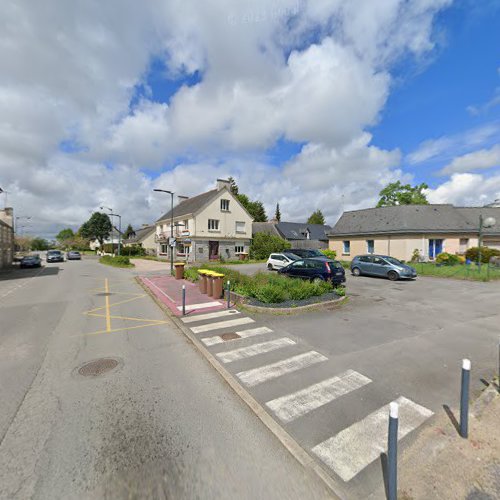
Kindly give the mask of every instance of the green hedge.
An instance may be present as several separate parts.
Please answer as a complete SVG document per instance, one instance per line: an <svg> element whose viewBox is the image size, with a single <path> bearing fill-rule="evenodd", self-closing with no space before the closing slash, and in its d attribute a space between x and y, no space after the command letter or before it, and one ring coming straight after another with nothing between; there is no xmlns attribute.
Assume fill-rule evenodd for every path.
<svg viewBox="0 0 500 500"><path fill-rule="evenodd" d="M278 253L291 248L291 244L287 241L279 237L260 232L259 232L254 235L250 249L250 259L267 259L271 253Z"/></svg>
<svg viewBox="0 0 500 500"><path fill-rule="evenodd" d="M134 267L134 264L131 263L129 257L125 256L104 256L100 258L99 262L106 265L110 265L116 267L121 267L125 268Z"/></svg>
<svg viewBox="0 0 500 500"><path fill-rule="evenodd" d="M481 246L481 263L488 263L493 256L500 256L500 250ZM467 250L465 254L466 258L473 262L477 262L479 249L478 247L472 247Z"/></svg>
<svg viewBox="0 0 500 500"><path fill-rule="evenodd" d="M446 252L442 252L436 256L436 264L445 265L457 265L461 263L460 257L454 254L451 254Z"/></svg>
<svg viewBox="0 0 500 500"><path fill-rule="evenodd" d="M336 252L336 251L328 249L324 249L319 251L325 255L325 256L333 260L335 260L337 255Z"/></svg>

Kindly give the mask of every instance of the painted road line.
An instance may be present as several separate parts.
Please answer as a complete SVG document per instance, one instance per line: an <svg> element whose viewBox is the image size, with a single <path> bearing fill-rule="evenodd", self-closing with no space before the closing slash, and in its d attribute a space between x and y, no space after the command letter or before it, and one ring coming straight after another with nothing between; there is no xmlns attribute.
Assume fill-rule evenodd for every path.
<svg viewBox="0 0 500 500"><path fill-rule="evenodd" d="M358 372L349 370L339 375L323 381L296 392L273 400L266 403L266 406L272 410L282 422L289 422L336 399L341 396L349 393L371 382L371 380Z"/></svg>
<svg viewBox="0 0 500 500"><path fill-rule="evenodd" d="M252 323L255 321L253 319L246 317L242 317L210 324L203 325L190 328L193 333L203 333L209 331L225 328L227 328L250 323Z"/></svg>
<svg viewBox="0 0 500 500"><path fill-rule="evenodd" d="M267 333L272 333L272 330L266 327L259 327L255 328L241 331L234 332L240 337L235 339L225 340L219 335L203 338L200 340L207 346L217 345L217 344L234 342L241 339L248 338L259 335Z"/></svg>
<svg viewBox="0 0 500 500"><path fill-rule="evenodd" d="M334 436L312 448L313 452L346 482L350 480L387 450L389 408L388 404L347 428ZM419 405L404 397L400 397L395 401L399 406L399 426L398 439L402 439L406 435L418 427L433 415L432 411Z"/></svg>
<svg viewBox="0 0 500 500"><path fill-rule="evenodd" d="M107 332L111 332L111 324L110 311L109 290L109 283L107 277L105 280L105 291L106 297L105 295L106 309L106 328Z"/></svg>
<svg viewBox="0 0 500 500"><path fill-rule="evenodd" d="M281 338L240 348L234 350L218 353L216 355L223 363L227 363L269 352L288 346L297 344L292 339L286 338Z"/></svg>
<svg viewBox="0 0 500 500"><path fill-rule="evenodd" d="M223 305L221 304L223 303L216 301L218 302L211 302L195 304L186 305L185 308L186 311L189 311L201 309L219 306ZM182 306L177 306L178 310L182 310Z"/></svg>
<svg viewBox="0 0 500 500"><path fill-rule="evenodd" d="M186 317L180 319L185 323L189 323L208 320L227 316L231 316L235 315L240 314L238 310L232 309L224 310L205 314Z"/></svg>
<svg viewBox="0 0 500 500"><path fill-rule="evenodd" d="M315 351L311 351L274 363L238 373L236 375L246 386L254 386L267 381L277 378L281 376L307 367L320 362L327 361L326 357Z"/></svg>

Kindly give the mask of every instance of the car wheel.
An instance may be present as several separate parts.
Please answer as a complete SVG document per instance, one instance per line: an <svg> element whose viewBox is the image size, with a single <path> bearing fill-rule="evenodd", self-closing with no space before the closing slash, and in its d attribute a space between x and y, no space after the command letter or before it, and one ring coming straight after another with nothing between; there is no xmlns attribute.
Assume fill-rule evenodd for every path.
<svg viewBox="0 0 500 500"><path fill-rule="evenodd" d="M399 276L397 272L395 271L389 271L388 275L387 276L389 280L394 281L398 280Z"/></svg>
<svg viewBox="0 0 500 500"><path fill-rule="evenodd" d="M357 277L359 277L361 274L361 272L359 268L355 267L352 270L352 274Z"/></svg>
<svg viewBox="0 0 500 500"><path fill-rule="evenodd" d="M272 263L271 265L270 263L267 265L267 269L270 271L274 270L273 269Z"/></svg>

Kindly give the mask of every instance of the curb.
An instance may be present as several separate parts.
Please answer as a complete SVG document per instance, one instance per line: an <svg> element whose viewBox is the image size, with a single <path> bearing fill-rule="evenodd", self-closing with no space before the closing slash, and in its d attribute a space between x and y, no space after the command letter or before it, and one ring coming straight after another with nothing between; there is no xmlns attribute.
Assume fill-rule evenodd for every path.
<svg viewBox="0 0 500 500"><path fill-rule="evenodd" d="M187 327L176 317L171 312L165 305L158 300L142 282L137 275L134 279L166 314L172 322L188 339L200 352L225 381L271 432L282 444L287 450L304 468L317 476L324 484L333 495L333 500L343 500L338 491L338 487L334 479L281 427L251 395L243 386L239 384L236 380L216 359Z"/></svg>

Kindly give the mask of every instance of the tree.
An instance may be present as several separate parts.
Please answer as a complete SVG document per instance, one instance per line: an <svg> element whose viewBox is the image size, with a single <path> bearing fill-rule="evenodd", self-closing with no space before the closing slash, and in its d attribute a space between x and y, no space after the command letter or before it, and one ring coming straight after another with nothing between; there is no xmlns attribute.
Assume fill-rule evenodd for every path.
<svg viewBox="0 0 500 500"><path fill-rule="evenodd" d="M50 248L49 243L46 239L39 237L35 237L31 242L31 249L35 251L44 251L49 249Z"/></svg>
<svg viewBox="0 0 500 500"><path fill-rule="evenodd" d="M234 195L238 195L239 193L239 189L234 178L231 175L228 179L228 180L230 184L230 190Z"/></svg>
<svg viewBox="0 0 500 500"><path fill-rule="evenodd" d="M62 230L56 235L56 240L57 240L59 244L67 244L68 240L70 240L74 239L75 235L75 234L71 228L67 228Z"/></svg>
<svg viewBox="0 0 500 500"><path fill-rule="evenodd" d="M287 241L277 236L266 234L268 233L259 232L254 234L250 250L250 257L253 259L267 259L271 253L281 252L287 249L291 248L291 244Z"/></svg>
<svg viewBox="0 0 500 500"><path fill-rule="evenodd" d="M135 232L131 224L128 224L128 225L124 233L124 239L127 239L131 237Z"/></svg>
<svg viewBox="0 0 500 500"><path fill-rule="evenodd" d="M279 203L277 203L276 208L275 214L275 218L279 223L281 220L281 214L279 206Z"/></svg>
<svg viewBox="0 0 500 500"><path fill-rule="evenodd" d="M412 205L421 204L425 205L429 204L425 194L423 191L428 189L428 185L424 183L414 186L408 184L404 185L399 181L389 184L379 192L380 199L376 207L403 205Z"/></svg>
<svg viewBox="0 0 500 500"><path fill-rule="evenodd" d="M239 194L235 196L249 213L254 220L254 222L267 222L267 217L264 206L263 206L262 202L258 201L251 201L246 194Z"/></svg>
<svg viewBox="0 0 500 500"><path fill-rule="evenodd" d="M80 228L79 232L82 237L89 240L97 239L101 247L103 246L104 240L109 238L113 228L109 216L106 214L98 212L94 212L88 221L85 222Z"/></svg>
<svg viewBox="0 0 500 500"><path fill-rule="evenodd" d="M324 225L325 223L324 215L322 214L321 210L317 209L319 210L314 211L308 219L307 222L309 224L319 224Z"/></svg>

